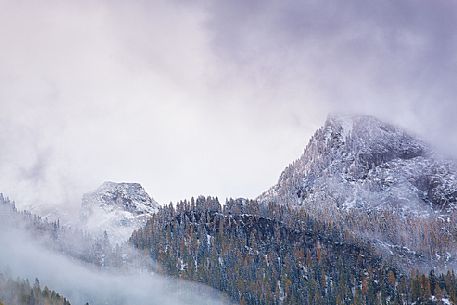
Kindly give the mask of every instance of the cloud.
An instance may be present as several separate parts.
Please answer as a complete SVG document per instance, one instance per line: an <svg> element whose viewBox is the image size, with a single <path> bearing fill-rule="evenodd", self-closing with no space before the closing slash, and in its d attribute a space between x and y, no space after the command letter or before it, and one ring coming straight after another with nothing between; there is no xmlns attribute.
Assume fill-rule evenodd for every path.
<svg viewBox="0 0 457 305"><path fill-rule="evenodd" d="M247 5L241 0L211 6L212 13L207 27L211 29L212 45L221 58L234 64L236 72L243 71L243 81L250 86L257 81L264 85L272 98L265 98L263 102L275 104L287 103L291 118L294 111L303 113L303 120L307 119L306 110L318 108L318 112L337 111L372 113L413 129L431 139L437 134L445 134L447 139L455 139L453 114L457 113L455 75L457 71L457 38L453 30L457 24L456 4L448 1L378 1L370 2L354 0L341 2L335 1L254 1Z"/></svg>
<svg viewBox="0 0 457 305"><path fill-rule="evenodd" d="M201 194L254 197L274 183L284 167L301 153L308 139L321 124L329 112L369 113L408 128L453 155L457 155L456 97L456 6L450 1L300 1L296 0L274 1L185 2L181 1L96 1L28 3L2 0L0 4L0 140L3 144L0 156L0 187L20 204L64 204L78 207L81 193L95 188L105 180L140 182L155 199L163 203Z"/></svg>
<svg viewBox="0 0 457 305"><path fill-rule="evenodd" d="M110 304L114 305L131 304L141 305L160 304L180 305L189 304L230 304L229 300L219 292L202 285L195 283L165 278L156 274L151 274L147 272L133 271L126 273L102 271L46 249L39 243L29 237L25 231L5 227L0 224L0 243L2 250L0 254L0 272L7 270L10 276L14 278L19 277L33 282L35 278L39 279L42 287L47 286L65 296L73 304Z"/></svg>

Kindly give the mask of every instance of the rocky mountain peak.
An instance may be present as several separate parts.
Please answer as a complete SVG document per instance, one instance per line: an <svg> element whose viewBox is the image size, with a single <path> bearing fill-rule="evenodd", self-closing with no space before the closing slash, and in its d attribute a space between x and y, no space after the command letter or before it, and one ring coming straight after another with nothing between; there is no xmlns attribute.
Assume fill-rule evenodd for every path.
<svg viewBox="0 0 457 305"><path fill-rule="evenodd" d="M320 153L332 151L342 151L358 154L362 161L378 164L397 158L407 159L416 157L427 154L430 149L420 140L412 136L404 130L382 121L373 116L363 115L348 116L334 115L330 115L322 128L318 130L310 142L310 146L316 145L324 148ZM306 155L308 149L304 151Z"/></svg>
<svg viewBox="0 0 457 305"><path fill-rule="evenodd" d="M373 209L389 209L394 208L404 212L422 213L430 208L447 208L457 202L457 180L455 176L455 168L451 162L446 162L436 157L429 146L404 130L370 116L361 115L355 116L346 116L330 115L322 128L318 129L309 142L302 156L283 171L277 184L258 198L262 201L274 201L279 203L306 204L319 207L320 203L340 209L362 208Z"/></svg>
<svg viewBox="0 0 457 305"><path fill-rule="evenodd" d="M127 240L132 232L145 224L148 218L158 210L159 204L150 197L139 183L117 183L108 181L103 183L97 190L83 195L81 209L81 220L85 228L91 232L98 233L106 231L112 240L116 242L121 242Z"/></svg>
<svg viewBox="0 0 457 305"><path fill-rule="evenodd" d="M154 212L158 207L158 203L153 200L139 183L118 183L107 181L102 184L96 191L84 194L82 201L82 206L85 207L95 205L105 206L106 209L120 208L137 215Z"/></svg>

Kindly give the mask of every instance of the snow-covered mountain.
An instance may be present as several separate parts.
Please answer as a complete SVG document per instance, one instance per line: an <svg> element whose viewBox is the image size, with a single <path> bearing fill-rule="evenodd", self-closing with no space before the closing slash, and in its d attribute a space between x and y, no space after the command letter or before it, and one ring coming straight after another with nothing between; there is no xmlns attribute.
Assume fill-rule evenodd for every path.
<svg viewBox="0 0 457 305"><path fill-rule="evenodd" d="M302 208L313 217L342 225L356 236L369 240L384 254L391 257L403 266L448 267L452 264L456 264L457 248L452 240L457 228L457 169L456 162L441 158L431 147L406 131L371 116L334 116L329 116L323 127L314 134L301 157L290 165L281 173L278 183L257 198L261 202L292 206Z"/></svg>
<svg viewBox="0 0 457 305"><path fill-rule="evenodd" d="M457 200L457 188L456 167L454 163L445 160L436 155L426 143L410 135L406 131L369 116L333 116L328 118L323 127L319 129L311 139L302 156L283 171L277 184L257 198L261 201L305 205L315 209L322 205L326 208L334 208L341 210L362 209L366 210L381 209L395 210L403 215L411 214L425 215L438 210L444 212L456 206Z"/></svg>
<svg viewBox="0 0 457 305"><path fill-rule="evenodd" d="M158 210L159 204L149 196L140 184L136 183L126 183L104 182L97 190L83 195L82 201L80 218L84 228L93 233L98 233L106 231L111 241L120 243L127 240L135 229L139 228L145 224L148 218Z"/></svg>

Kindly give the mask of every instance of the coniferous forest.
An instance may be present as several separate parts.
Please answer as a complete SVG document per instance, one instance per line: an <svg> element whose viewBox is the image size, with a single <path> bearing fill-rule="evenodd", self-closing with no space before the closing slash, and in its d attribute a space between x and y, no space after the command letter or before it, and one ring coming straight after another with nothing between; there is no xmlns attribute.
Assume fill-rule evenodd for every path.
<svg viewBox="0 0 457 305"><path fill-rule="evenodd" d="M243 200L230 200L222 207L216 198L199 197L173 205L165 206L149 220L145 228L135 231L129 241L136 247L146 251L158 264L159 272L180 278L202 282L228 293L234 301L245 304L441 304L457 302L457 283L454 272L450 271L445 274L436 274L432 271L425 274L413 269L406 272L382 260L375 250L361 240L353 237L348 231L333 224L312 219L305 212L273 205L261 206L255 201Z"/></svg>

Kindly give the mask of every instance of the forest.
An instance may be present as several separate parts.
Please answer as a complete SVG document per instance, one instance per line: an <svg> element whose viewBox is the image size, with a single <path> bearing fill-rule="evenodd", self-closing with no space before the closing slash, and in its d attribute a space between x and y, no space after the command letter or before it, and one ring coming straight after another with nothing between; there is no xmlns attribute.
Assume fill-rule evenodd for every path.
<svg viewBox="0 0 457 305"><path fill-rule="evenodd" d="M198 198L163 207L148 222L145 228L135 231L130 240L134 246L147 252L158 265L158 271L175 277L202 282L228 293L233 300L242 304L422 304L457 303L457 282L453 271L437 274L432 270L426 273L413 269L407 272L397 266L382 259L375 249L361 239L351 235L349 231L330 222L319 221L308 216L305 211L274 205L262 206L252 200L228 200L222 207L217 198L207 197Z"/></svg>

